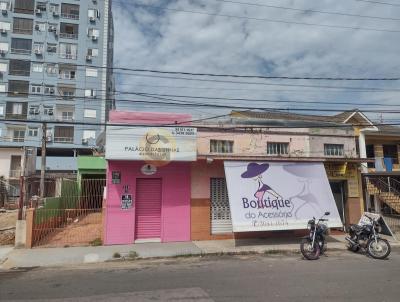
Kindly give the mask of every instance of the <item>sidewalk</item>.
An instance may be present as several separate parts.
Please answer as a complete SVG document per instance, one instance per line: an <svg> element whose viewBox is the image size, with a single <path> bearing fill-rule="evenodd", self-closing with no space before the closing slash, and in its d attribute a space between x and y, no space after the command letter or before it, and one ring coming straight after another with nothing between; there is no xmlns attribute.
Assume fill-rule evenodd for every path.
<svg viewBox="0 0 400 302"><path fill-rule="evenodd" d="M131 258L140 258L169 257L195 255L230 253L244 253L248 252L257 253L295 252L299 252L300 238L271 238L265 239L227 240L201 241L169 243L144 243L128 245L120 245L88 247L50 248L18 249L13 249L8 246L8 250L4 249L3 258L7 257L2 264L1 257L3 248L0 249L0 269L6 269L26 267L79 265L81 264L102 262L114 260L117 253L122 257ZM333 235L328 238L328 250L346 250L344 235ZM399 242L391 241L392 246L400 246Z"/></svg>

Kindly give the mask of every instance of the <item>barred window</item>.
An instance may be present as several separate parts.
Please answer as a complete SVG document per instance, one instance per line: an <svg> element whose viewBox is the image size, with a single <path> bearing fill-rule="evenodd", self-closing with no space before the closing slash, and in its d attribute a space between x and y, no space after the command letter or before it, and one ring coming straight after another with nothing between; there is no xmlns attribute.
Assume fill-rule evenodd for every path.
<svg viewBox="0 0 400 302"><path fill-rule="evenodd" d="M324 144L324 155L327 156L343 156L344 154L344 145L342 144Z"/></svg>
<svg viewBox="0 0 400 302"><path fill-rule="evenodd" d="M210 152L213 153L233 153L233 143L235 142L228 140L210 140Z"/></svg>
<svg viewBox="0 0 400 302"><path fill-rule="evenodd" d="M31 36L33 29L33 20L31 19L19 18L15 18L14 16L13 21L13 33L24 34L30 34Z"/></svg>
<svg viewBox="0 0 400 302"><path fill-rule="evenodd" d="M9 80L8 83L8 96L14 96L27 95L29 92L29 81L25 81Z"/></svg>
<svg viewBox="0 0 400 302"><path fill-rule="evenodd" d="M11 41L11 49L12 53L23 54L30 54L32 49L32 40L30 39L12 38Z"/></svg>
<svg viewBox="0 0 400 302"><path fill-rule="evenodd" d="M31 65L30 61L19 60L11 59L9 63L9 73L10 75L21 76L30 76L30 67Z"/></svg>
<svg viewBox="0 0 400 302"><path fill-rule="evenodd" d="M289 153L289 143L282 143L272 142L268 142L267 145L267 154L270 155L288 155Z"/></svg>

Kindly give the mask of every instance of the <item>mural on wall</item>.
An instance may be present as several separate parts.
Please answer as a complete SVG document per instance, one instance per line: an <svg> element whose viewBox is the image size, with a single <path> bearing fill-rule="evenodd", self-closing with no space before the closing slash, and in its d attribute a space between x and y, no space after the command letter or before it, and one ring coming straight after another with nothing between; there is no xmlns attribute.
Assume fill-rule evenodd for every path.
<svg viewBox="0 0 400 302"><path fill-rule="evenodd" d="M307 225L307 221L313 217L321 217L325 211L331 212L328 223L329 227L341 227L342 225L324 168L323 163L277 163L255 162L225 162L225 168L233 228L234 232L295 229L304 229Z"/></svg>

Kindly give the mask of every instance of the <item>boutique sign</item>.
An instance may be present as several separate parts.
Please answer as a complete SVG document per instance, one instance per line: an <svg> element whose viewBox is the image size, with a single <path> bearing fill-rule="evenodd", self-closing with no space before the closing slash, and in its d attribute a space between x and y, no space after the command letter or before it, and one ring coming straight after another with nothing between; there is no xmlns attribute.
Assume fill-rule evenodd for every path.
<svg viewBox="0 0 400 302"><path fill-rule="evenodd" d="M171 161L196 161L196 135L197 133L195 128L187 127L129 127L121 125L122 126L108 126L106 130L106 159L123 160L142 160L148 162L152 162L167 163Z"/></svg>
<svg viewBox="0 0 400 302"><path fill-rule="evenodd" d="M307 227L307 223L313 216L319 218L327 211L331 212L328 223L329 227L343 227L323 164L319 163L297 163L241 162L232 162L226 161L225 168L232 220L233 232L239 232L273 230L303 229Z"/></svg>

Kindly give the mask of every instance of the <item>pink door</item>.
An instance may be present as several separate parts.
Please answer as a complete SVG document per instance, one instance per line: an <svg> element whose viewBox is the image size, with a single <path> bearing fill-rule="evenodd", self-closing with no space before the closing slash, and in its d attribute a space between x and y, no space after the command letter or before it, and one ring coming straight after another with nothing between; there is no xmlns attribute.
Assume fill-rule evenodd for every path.
<svg viewBox="0 0 400 302"><path fill-rule="evenodd" d="M161 237L161 211L162 189L162 183L161 179L137 179L136 188L136 240L153 239L159 240Z"/></svg>

